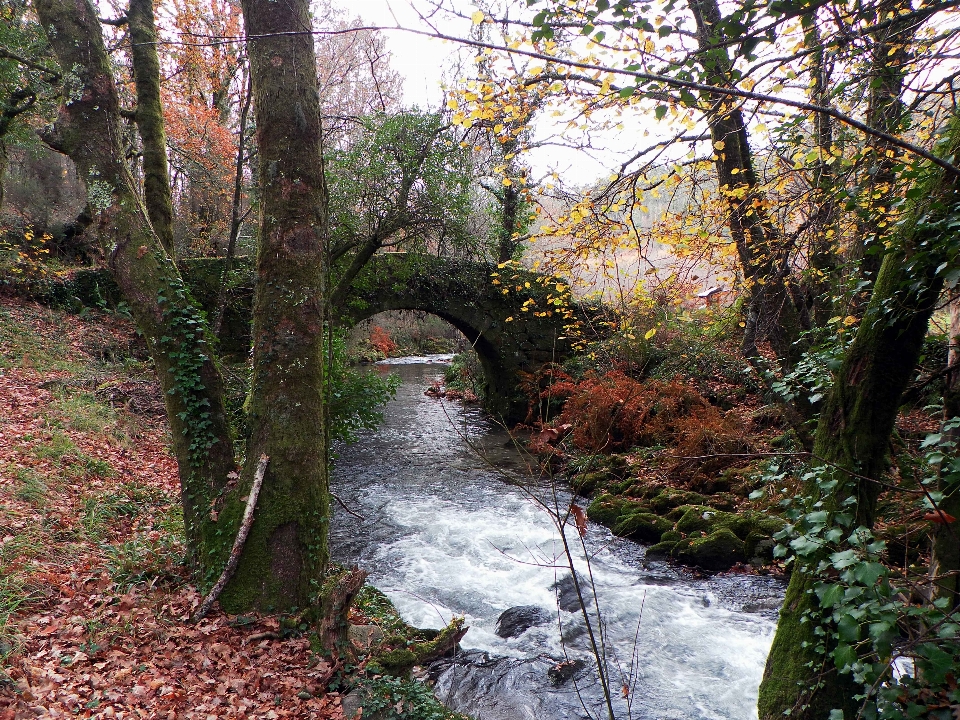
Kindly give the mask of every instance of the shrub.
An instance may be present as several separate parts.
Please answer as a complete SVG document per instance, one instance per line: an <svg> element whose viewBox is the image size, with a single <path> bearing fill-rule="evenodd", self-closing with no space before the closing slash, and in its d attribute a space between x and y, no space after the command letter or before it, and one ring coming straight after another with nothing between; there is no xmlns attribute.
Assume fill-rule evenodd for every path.
<svg viewBox="0 0 960 720"><path fill-rule="evenodd" d="M376 717L385 720L401 719L410 720L467 720L464 716L445 708L434 696L430 688L418 681L410 681L386 677L377 677L362 682L355 692L360 693L364 716Z"/></svg>
<svg viewBox="0 0 960 720"><path fill-rule="evenodd" d="M464 393L469 392L478 397L483 394L484 386L483 372L476 354L472 350L456 355L444 371L444 382L448 390L455 390Z"/></svg>
<svg viewBox="0 0 960 720"><path fill-rule="evenodd" d="M391 338L388 332L378 325L375 325L371 328L369 341L371 346L385 357L389 357L396 352L398 346Z"/></svg>
<svg viewBox="0 0 960 720"><path fill-rule="evenodd" d="M711 479L723 470L744 460L730 455L750 452L751 448L746 434L749 428L744 419L731 413L724 413L714 406L695 407L690 414L678 420L674 444L677 457L698 459L678 459L670 469L672 475L689 480L706 477Z"/></svg>
<svg viewBox="0 0 960 720"><path fill-rule="evenodd" d="M595 452L625 449L636 446L663 445L672 443L678 434L678 423L696 408L701 409L710 407L706 400L695 391L677 380L666 382L655 380L639 382L618 371L612 371L600 376L591 376L574 386L558 420L558 424L570 424L573 429L573 442L581 450Z"/></svg>

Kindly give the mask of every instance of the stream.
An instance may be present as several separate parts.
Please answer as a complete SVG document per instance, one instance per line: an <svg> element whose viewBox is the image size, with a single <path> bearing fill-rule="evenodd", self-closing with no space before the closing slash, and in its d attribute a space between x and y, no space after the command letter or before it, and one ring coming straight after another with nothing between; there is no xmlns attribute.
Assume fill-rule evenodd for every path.
<svg viewBox="0 0 960 720"><path fill-rule="evenodd" d="M339 497L361 520L336 507L330 544L333 560L367 569L370 582L388 595L407 622L417 627L441 628L455 615L465 616L470 629L461 644L466 652L430 666L437 696L449 707L482 720L562 720L608 716L587 632L553 516L542 506L569 507L570 495L545 483L521 483L525 465L506 432L496 427L478 408L424 396L424 389L442 373L441 357L405 359L376 367L374 371L399 373L403 381L379 431L366 433L356 445L339 448L331 484ZM645 563L643 545L613 537L606 528L589 522L584 542L591 560L588 568L573 521L566 530L586 594L591 573L598 603L590 603L591 624L597 637L596 604L602 615L606 655L616 717L648 720L755 719L756 696L783 592L782 583L770 578L740 575L698 578L691 572L659 562ZM542 623L506 640L495 633L499 615L515 606L538 606ZM566 679L550 671L565 660Z"/></svg>

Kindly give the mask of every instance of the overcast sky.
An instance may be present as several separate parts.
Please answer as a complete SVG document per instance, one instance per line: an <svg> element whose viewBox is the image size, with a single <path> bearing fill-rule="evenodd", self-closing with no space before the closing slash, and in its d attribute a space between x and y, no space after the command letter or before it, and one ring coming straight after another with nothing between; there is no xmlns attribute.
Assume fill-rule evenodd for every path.
<svg viewBox="0 0 960 720"><path fill-rule="evenodd" d="M452 62L451 57L456 51L456 47L450 43L398 31L385 31L392 54L391 64L405 78L404 89L404 100L407 105L416 105L423 108L436 108L441 104L443 96L441 86L444 71ZM423 23L408 0L337 0L351 14L356 14L372 24L388 27L399 25L410 28L423 28ZM460 28L451 23L443 28L446 33L468 32L470 27Z"/></svg>
<svg viewBox="0 0 960 720"><path fill-rule="evenodd" d="M444 102L442 83L453 84L458 78L453 70L459 48L456 44L396 30L384 30L392 55L391 64L404 78L404 103L409 106L415 105L425 109L439 109ZM629 138L638 128L637 119L627 120L628 132L598 140L612 146L611 150L599 154L599 159L590 157L580 151L548 145L531 151L526 158L533 170L535 179L555 170L568 182L577 185L587 184L609 174L609 169L618 164L618 158L634 144ZM430 5L426 0L336 0L350 15L358 15L368 22L386 28L399 26L409 28L428 29L416 11L417 6L426 13ZM443 33L452 36L468 36L471 24L469 20L457 21L438 17L435 21ZM546 118L539 118L537 135L543 136L563 131ZM467 16L476 8L464 0L459 9ZM466 58L472 57L473 52L464 52Z"/></svg>

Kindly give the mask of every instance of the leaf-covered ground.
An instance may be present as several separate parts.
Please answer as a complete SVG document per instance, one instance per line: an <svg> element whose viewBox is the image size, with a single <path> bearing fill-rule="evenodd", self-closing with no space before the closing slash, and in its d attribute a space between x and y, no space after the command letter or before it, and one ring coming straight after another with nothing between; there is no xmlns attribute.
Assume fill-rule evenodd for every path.
<svg viewBox="0 0 960 720"><path fill-rule="evenodd" d="M70 315L18 300L0 297L0 720L41 717L167 718L343 718L339 695L325 692L331 674L329 666L312 652L307 637L285 637L275 618L230 618L214 612L197 626L187 621L201 599L185 574L175 461L168 452L160 391L128 320L109 314Z"/></svg>

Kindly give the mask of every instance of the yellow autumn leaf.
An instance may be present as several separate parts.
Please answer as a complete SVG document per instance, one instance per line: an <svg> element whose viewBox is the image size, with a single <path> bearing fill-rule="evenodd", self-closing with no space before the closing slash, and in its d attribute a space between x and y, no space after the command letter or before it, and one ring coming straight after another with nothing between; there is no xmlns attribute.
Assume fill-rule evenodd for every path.
<svg viewBox="0 0 960 720"><path fill-rule="evenodd" d="M844 318L843 323L845 326L849 326L856 323L857 322L857 318L853 316L848 316Z"/></svg>
<svg viewBox="0 0 960 720"><path fill-rule="evenodd" d="M655 336L657 329L658 328L654 327L647 331L644 335L644 340L648 340Z"/></svg>
<svg viewBox="0 0 960 720"><path fill-rule="evenodd" d="M471 17L473 24L477 25L483 22L485 17L483 12L478 10Z"/></svg>
<svg viewBox="0 0 960 720"><path fill-rule="evenodd" d="M504 178L501 183L505 186L510 186L514 183L508 178Z"/></svg>

